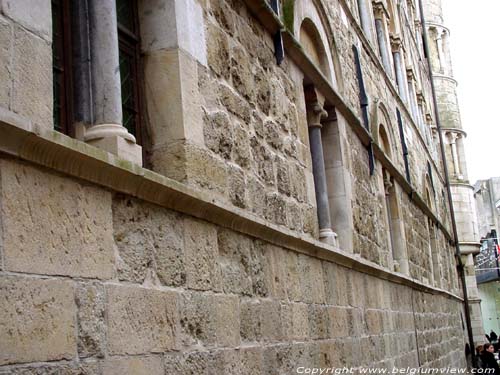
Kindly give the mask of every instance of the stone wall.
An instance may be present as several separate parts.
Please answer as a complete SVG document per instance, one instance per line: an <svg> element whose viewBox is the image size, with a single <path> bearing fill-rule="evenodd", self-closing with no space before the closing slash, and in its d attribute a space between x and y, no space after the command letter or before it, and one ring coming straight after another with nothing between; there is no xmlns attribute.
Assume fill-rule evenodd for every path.
<svg viewBox="0 0 500 375"><path fill-rule="evenodd" d="M317 243L318 227L308 131L302 67L287 56L282 65L276 65L272 36L241 0L178 0L139 1L144 71L144 97L149 138L144 145L149 171L53 131L50 1L0 1L0 196L0 374L251 373L289 373L299 366L464 366L460 292L452 249L442 227L437 231L436 259L428 250L430 234L427 216L402 189L398 190L409 262L409 276L392 272L380 160L375 161L376 173L370 177L367 150L350 123L338 137L346 176L345 206L352 210L352 250ZM392 163L401 174L405 173L395 109L400 107L410 154L411 188L424 197L429 148L398 96L391 78L386 77L372 45L364 43L356 19L356 2L315 1L324 28L336 39L327 47L336 65L336 88L354 116L361 116L352 45L359 45L362 68L370 101L370 118L380 102L386 110ZM189 192L205 210L217 208L288 238L288 245L235 231L232 220L210 222L134 198L152 179L158 184L169 176L169 192ZM447 204L437 196L432 208L445 227L449 226ZM431 163L436 193L445 189L440 165ZM12 130L3 115L12 120L18 114L28 125ZM93 183L109 166L117 174L108 181ZM119 185L132 170L136 189ZM58 153L68 158L64 169L52 158ZM439 277L433 280L431 263L439 259ZM14 152L27 138L35 142L18 153ZM162 190L155 203L172 200ZM183 17L198 21L187 26Z"/></svg>
<svg viewBox="0 0 500 375"><path fill-rule="evenodd" d="M51 43L52 37L51 28L50 1L46 0L39 1L33 0L27 1L1 0L0 5L0 54L2 61L0 69L0 106L31 119L34 124L46 128L52 128L52 54Z"/></svg>
<svg viewBox="0 0 500 375"><path fill-rule="evenodd" d="M334 263L279 247L207 222L15 161L2 159L0 165L0 202L2 222L0 286L2 307L0 331L0 373L17 374L61 373L66 374L185 374L212 373L229 374L292 373L299 366L379 366L388 368L414 366L464 366L462 328L460 316L461 302L442 295L433 295L340 266Z"/></svg>

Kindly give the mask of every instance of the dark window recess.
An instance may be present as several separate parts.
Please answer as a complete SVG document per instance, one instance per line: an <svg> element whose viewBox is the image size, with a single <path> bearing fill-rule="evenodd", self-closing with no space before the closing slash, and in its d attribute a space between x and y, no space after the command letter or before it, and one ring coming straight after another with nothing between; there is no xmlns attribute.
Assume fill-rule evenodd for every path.
<svg viewBox="0 0 500 375"><path fill-rule="evenodd" d="M141 140L140 81L140 43L138 19L137 4L135 0L116 0L118 26L119 48L119 61L121 85L123 121L123 126L132 134L137 138L137 142L141 145Z"/></svg>
<svg viewBox="0 0 500 375"><path fill-rule="evenodd" d="M430 162L427 162L427 166L428 174L430 179L431 185L433 191L433 195L436 196L436 193L433 178L432 168Z"/></svg>
<svg viewBox="0 0 500 375"><path fill-rule="evenodd" d="M359 92L359 98L362 115L363 124L367 131L370 132L370 128L368 112L368 97L366 93L362 71L359 54L358 48L354 45L352 46L358 84ZM375 167L375 163L373 151L373 146L371 142L367 147L369 161L369 165L370 175L374 174Z"/></svg>
<svg viewBox="0 0 500 375"><path fill-rule="evenodd" d="M411 184L411 178L410 171L409 167L408 150L405 138L403 124L401 116L401 115L398 108L396 111L397 117L398 127L400 135L401 145L402 143L403 156L405 168L407 182Z"/></svg>
<svg viewBox="0 0 500 375"><path fill-rule="evenodd" d="M66 0L52 0L51 4L52 10L52 34L53 42L52 46L53 62L53 117L54 129L63 133L68 134L72 134L72 88L71 65L71 36L70 13L70 1Z"/></svg>

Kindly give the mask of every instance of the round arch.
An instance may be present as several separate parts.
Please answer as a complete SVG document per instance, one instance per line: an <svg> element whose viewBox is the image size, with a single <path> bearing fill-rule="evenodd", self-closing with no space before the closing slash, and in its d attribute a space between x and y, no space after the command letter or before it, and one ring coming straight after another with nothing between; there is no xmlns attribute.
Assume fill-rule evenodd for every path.
<svg viewBox="0 0 500 375"><path fill-rule="evenodd" d="M304 38L311 37L314 42L316 52L321 55L322 52L324 61L318 66L335 89L343 91L343 85L340 62L338 58L338 53L333 35L328 26L327 21L323 19L326 12L317 1L305 0L294 0L293 5L293 34L296 39L302 42ZM314 57L305 49L311 59L315 62ZM300 37L304 31L303 38Z"/></svg>
<svg viewBox="0 0 500 375"><path fill-rule="evenodd" d="M379 145L384 151L389 158L392 158L393 156L394 141L392 131L391 133L390 118L388 112L384 104L378 100L376 100L373 108L371 122L372 126L371 130L373 139L375 143Z"/></svg>

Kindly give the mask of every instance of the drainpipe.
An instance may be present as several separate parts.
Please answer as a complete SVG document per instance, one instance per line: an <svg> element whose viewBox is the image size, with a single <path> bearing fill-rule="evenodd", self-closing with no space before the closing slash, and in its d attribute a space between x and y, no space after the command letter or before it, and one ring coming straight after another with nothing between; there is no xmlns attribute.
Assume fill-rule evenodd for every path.
<svg viewBox="0 0 500 375"><path fill-rule="evenodd" d="M419 6L424 39L424 47L427 58L433 102L435 109L437 131L438 133L440 144L440 150L442 157L448 200L450 209L452 228L455 245L455 255L457 259L457 269L461 280L463 291L465 316L469 343L471 347L471 353L473 366L477 366L475 350L470 313L470 309L465 278L464 267L461 257L460 245L459 243L454 211L448 171L442 133L441 128L437 100L430 58L430 54L428 44L428 39L425 18L423 8L422 1L419 1Z"/></svg>

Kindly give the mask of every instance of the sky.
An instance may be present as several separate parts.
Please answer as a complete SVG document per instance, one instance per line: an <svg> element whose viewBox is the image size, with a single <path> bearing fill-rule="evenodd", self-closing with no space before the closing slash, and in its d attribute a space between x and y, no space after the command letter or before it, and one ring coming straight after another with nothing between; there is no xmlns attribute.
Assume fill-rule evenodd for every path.
<svg viewBox="0 0 500 375"><path fill-rule="evenodd" d="M469 179L472 184L480 179L500 176L500 21L500 0L442 0L444 23L450 30L451 51L454 77L458 82L457 89L463 128L466 132L465 148Z"/></svg>

